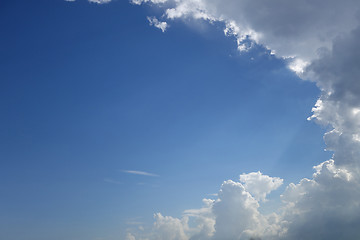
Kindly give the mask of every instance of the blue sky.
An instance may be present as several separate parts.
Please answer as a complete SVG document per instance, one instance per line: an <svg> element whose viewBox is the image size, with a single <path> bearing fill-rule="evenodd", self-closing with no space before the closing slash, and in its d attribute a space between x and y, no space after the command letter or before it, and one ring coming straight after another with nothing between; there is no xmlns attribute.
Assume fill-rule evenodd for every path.
<svg viewBox="0 0 360 240"><path fill-rule="evenodd" d="M284 178L286 184L312 175L311 167L331 157L330 152L325 152L322 137L326 129L306 120L311 114L311 109L321 93L313 82L302 80L287 68L286 62L259 45L244 53L238 52L235 37L224 37L223 24L189 19L171 21L169 29L163 33L158 29L150 26L146 16L159 15L159 9L147 5L139 7L123 0L100 5L83 1L27 1L13 0L0 2L0 107L1 111L0 126L0 192L0 238L9 240L76 239L121 239L133 221L151 225L154 212L161 212L167 215L180 216L184 209L201 207L201 198L211 198L210 194L216 193L224 180L237 179L240 174L259 170L268 175ZM148 172L159 176L147 176L126 172L127 170Z"/></svg>

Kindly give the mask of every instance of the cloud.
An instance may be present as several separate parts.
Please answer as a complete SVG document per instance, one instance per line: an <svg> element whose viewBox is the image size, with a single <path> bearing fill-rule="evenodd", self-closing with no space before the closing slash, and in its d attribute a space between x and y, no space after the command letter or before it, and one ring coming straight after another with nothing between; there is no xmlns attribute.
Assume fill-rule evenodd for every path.
<svg viewBox="0 0 360 240"><path fill-rule="evenodd" d="M140 5L144 3L150 3L159 4L167 2L169 0L130 0L131 3L138 5Z"/></svg>
<svg viewBox="0 0 360 240"><path fill-rule="evenodd" d="M176 218L169 216L163 216L160 212L154 215L155 220L153 230L149 233L131 233L138 239L167 240L201 240L214 239L218 240L235 239L248 239L262 236L270 236L277 235L280 230L277 224L279 217L275 214L264 216L259 211L260 204L258 200L248 192L242 183L229 180L223 183L220 189L216 200L206 199L203 200L203 207L199 209L192 209L186 210L181 218ZM248 174L252 180L254 176L262 182L265 178L267 182L276 183L283 181L277 178L272 178L261 173L257 172ZM262 193L267 194L278 187L263 188L260 184L255 186L259 188L254 191L262 196ZM245 176L241 174L241 179ZM190 220L194 224L189 224ZM279 186L282 184L275 184Z"/></svg>
<svg viewBox="0 0 360 240"><path fill-rule="evenodd" d="M154 177L159 177L159 175L143 171L129 170L124 170L121 172L123 172L136 175L140 175Z"/></svg>
<svg viewBox="0 0 360 240"><path fill-rule="evenodd" d="M105 178L104 181L105 182L115 184L122 185L123 183L109 178Z"/></svg>
<svg viewBox="0 0 360 240"><path fill-rule="evenodd" d="M353 226L360 225L360 211L359 204L360 202L359 177L353 177L350 171L338 167L334 164L334 160L329 160L316 166L316 172L311 180L307 179L303 179L299 184L290 184L282 197L287 206L282 219L288 223L284 226L287 230L285 239L296 239L300 236L304 239L357 239L359 235L359 230Z"/></svg>
<svg viewBox="0 0 360 240"><path fill-rule="evenodd" d="M263 215L259 210L267 195L282 184L282 179L269 177L258 172L240 175L240 182L225 181L221 187L217 200L210 200L204 208L185 211L183 217L174 224L174 218L161 218L163 227L167 225L163 222L168 219L172 228L178 228L183 234L172 239L287 239L357 239L360 235L360 231L357 227L360 223L360 67L360 2L356 0L345 0L340 2L335 0L294 1L272 0L176 0L167 8L162 7L164 16L169 20L189 18L223 22L225 35L236 37L240 51L245 51L255 44L261 44L270 50L277 56L285 59L289 68L305 79L314 81L321 90L321 95L313 109L313 114L309 119L331 128L324 137L328 150L334 153L331 159L314 167L315 173L311 179L304 178L297 184L290 183L281 197L283 206L270 215ZM198 219L198 225L193 228L188 227L186 219L190 217ZM139 1L140 4L148 1Z"/></svg>
<svg viewBox="0 0 360 240"><path fill-rule="evenodd" d="M90 2L99 4L103 4L111 2L111 0L87 0Z"/></svg>
<svg viewBox="0 0 360 240"><path fill-rule="evenodd" d="M270 193L271 191L275 190L282 185L283 181L283 180L277 177L273 178L266 175L264 175L259 171L257 172L250 173L248 174L244 174L240 175L240 181L243 182L244 188L249 192L259 201L259 200L264 201L266 200L266 195Z"/></svg>
<svg viewBox="0 0 360 240"><path fill-rule="evenodd" d="M236 37L239 45L239 49L245 50L247 48L243 41L249 38L255 42L263 45L276 52L277 56L282 57L295 57L299 58L304 62L309 62L317 57L317 51L321 48L331 48L332 40L338 36L341 32L349 32L357 26L358 22L356 14L360 4L358 0L345 0L340 2L336 0L325 1L321 0L307 1L308 0L291 1L275 0L271 1L263 0L188 0L164 1L133 0L132 2L138 4L150 2L156 4L169 2L172 7L164 8L164 16L169 19L182 18L187 18L202 19L212 21L219 21L225 24L225 33Z"/></svg>
<svg viewBox="0 0 360 240"><path fill-rule="evenodd" d="M99 4L103 4L111 2L113 0L87 0L90 2ZM64 0L68 2L73 2L77 0Z"/></svg>
<svg viewBox="0 0 360 240"><path fill-rule="evenodd" d="M314 167L315 172L311 179L304 178L298 184L290 183L281 197L283 205L269 215L263 215L259 209L266 199L267 194L279 187L282 183L282 179L264 175L260 172L242 174L238 182L230 180L223 182L216 200L204 199L204 208L186 210L180 219L156 213L153 229L147 233L131 233L126 239L206 240L273 239L293 240L302 239L359 239L360 233L360 141L360 1L356 0L299 0L295 1L271 0L132 0L133 4L151 3L154 7L159 6L162 12L162 19L169 21L176 19L199 19L211 22L217 21L223 24L225 35L236 37L239 51L245 51L257 44L263 45L278 57L286 60L288 67L304 79L315 82L321 91L321 95L312 110L313 114L309 119L328 127L329 131L324 136L327 150L333 152L332 158ZM149 19L150 24L164 31L167 26L154 17ZM151 176L155 174L137 171L124 171L130 173ZM189 223L189 219L193 219L195 225Z"/></svg>
<svg viewBox="0 0 360 240"><path fill-rule="evenodd" d="M214 239L247 239L251 237L260 235L269 225L266 218L259 213L258 208L260 207L259 203L245 188L241 183L228 180L223 183L219 193L219 199L213 204L213 210L216 222L215 225L215 230ZM237 223L235 224L228 224L230 223ZM258 191L262 191L259 188Z"/></svg>
<svg viewBox="0 0 360 240"><path fill-rule="evenodd" d="M297 184L290 184L281 196L284 205L279 212L264 216L259 210L261 203L251 193L247 191L242 182L237 182L230 180L223 182L216 200L204 199L204 208L186 210L181 218L165 216L159 213L155 214L154 228L148 233L133 233L136 240L143 239L160 240L164 239L183 240L219 240L280 239L284 240L311 239L358 239L359 231L357 227L360 223L360 193L359 176L354 177L350 171L338 167L334 164L334 160L328 160L315 167L315 172L312 179L303 179ZM272 178L257 172L248 174L250 176L258 175L260 179L271 179L271 182L278 182L278 178ZM261 192L265 190L259 185L255 185L260 189L251 189L255 192ZM195 226L189 224L191 218Z"/></svg>
<svg viewBox="0 0 360 240"><path fill-rule="evenodd" d="M161 29L162 32L165 32L168 27L168 26L167 22L161 22L155 17L147 17L147 18L149 22L150 26L153 26L157 28Z"/></svg>

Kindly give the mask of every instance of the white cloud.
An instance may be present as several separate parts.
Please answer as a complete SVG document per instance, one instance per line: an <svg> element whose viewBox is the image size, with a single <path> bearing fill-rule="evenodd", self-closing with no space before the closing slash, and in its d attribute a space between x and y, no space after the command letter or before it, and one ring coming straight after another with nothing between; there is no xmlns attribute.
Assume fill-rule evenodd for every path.
<svg viewBox="0 0 360 240"><path fill-rule="evenodd" d="M87 0L90 2L99 4L103 4L111 2L111 0Z"/></svg>
<svg viewBox="0 0 360 240"><path fill-rule="evenodd" d="M360 191L359 176L354 177L350 171L338 167L334 164L334 160L329 160L315 167L315 172L312 179L302 179L299 184L290 184L281 197L284 203L283 208L276 214L264 215L259 210L261 203L247 191L242 183L229 180L223 183L219 192L217 200L204 199L204 208L185 210L182 218L177 218L156 214L154 227L150 233L137 233L136 239L163 240L167 239L178 240L233 240L266 239L270 240L281 239L285 240L308 239L357 239L359 232L357 227L360 223ZM257 173L247 174L252 177L256 176L261 179L272 179L268 176ZM255 184L259 189L251 191L262 192L262 186ZM196 225L191 227L189 223L191 217ZM270 182L277 182L276 178Z"/></svg>
<svg viewBox="0 0 360 240"><path fill-rule="evenodd" d="M253 172L248 174L244 174L240 175L240 181L243 182L244 188L249 192L259 201L265 201L266 199L266 195L270 193L271 191L275 190L282 185L283 181L283 180L277 177L273 178L266 175L264 175L259 171L257 172Z"/></svg>
<svg viewBox="0 0 360 240"><path fill-rule="evenodd" d="M125 170L121 171L123 172L136 175L150 176L153 177L158 177L160 176L156 174L143 171L131 170Z"/></svg>
<svg viewBox="0 0 360 240"><path fill-rule="evenodd" d="M244 186L239 182L235 182L230 180L224 182L219 193L219 199L214 203L213 210L216 222L215 225L215 230L214 239L248 239L251 237L260 237L269 225L265 217L258 212L259 203L250 193L246 191Z"/></svg>
<svg viewBox="0 0 360 240"><path fill-rule="evenodd" d="M140 5L144 3L150 3L159 4L167 2L169 0L130 0L131 3L138 5Z"/></svg>
<svg viewBox="0 0 360 240"><path fill-rule="evenodd" d="M167 22L163 22L159 21L156 17L147 17L147 18L149 22L150 26L153 26L157 28L161 29L162 32L165 32L168 27L168 26Z"/></svg>
<svg viewBox="0 0 360 240"><path fill-rule="evenodd" d="M313 109L313 115L310 119L332 128L324 137L328 150L334 152L333 158L318 165L312 179L303 179L297 184L290 184L282 196L284 206L271 216L263 216L259 211L259 207L266 198L267 194L281 185L282 179L268 177L259 172L240 175L240 182L226 181L222 186L217 199L205 208L198 210L191 210L193 217L199 218L206 211L208 219L212 219L214 228L210 235L203 235L193 238L191 234L186 239L246 239L260 237L264 239L358 239L360 232L357 227L360 223L360 110L360 26L359 22L360 0L329 1L317 0L310 1L304 0L294 1L272 0L174 0L170 8L164 9L164 14L169 20L179 18L189 18L224 22L224 34L237 37L239 51L245 51L252 46L243 42L248 39L269 49L277 56L285 59L289 64L289 68L305 79L313 80L322 91L321 96ZM189 234L183 226L185 234Z"/></svg>
<svg viewBox="0 0 360 240"><path fill-rule="evenodd" d="M155 214L155 220L154 227L150 233L139 233L136 239L169 240L201 240L214 239L218 240L231 239L248 239L252 237L261 237L278 235L280 230L277 223L279 218L276 214L265 216L261 214L258 210L260 206L258 200L247 191L242 183L229 180L223 183L219 192L217 200L205 199L203 201L204 206L199 209L192 209L184 211L182 218L176 218L162 215L159 213ZM279 179L266 176L258 172L249 174L251 180L256 176L255 181L263 181L270 185L281 185L277 183L283 181ZM255 190L256 194L264 191L264 188L258 184L254 184L260 189ZM267 187L265 192L269 193L272 190L276 190L275 186ZM194 226L190 226L189 219L193 220Z"/></svg>
<svg viewBox="0 0 360 240"><path fill-rule="evenodd" d="M163 216L159 213L155 214L155 223L154 225L156 233L156 239L161 240L186 240L189 238L188 237L185 232L188 228L188 218L186 217L180 219L167 216Z"/></svg>
<svg viewBox="0 0 360 240"><path fill-rule="evenodd" d="M243 41L248 37L256 42L261 44L276 52L278 57L288 57L295 56L303 62L309 62L317 57L317 50L321 48L331 48L332 40L338 36L341 32L348 32L356 26L358 22L356 15L360 3L356 0L346 0L342 1L332 0L327 1L319 0L310 1L304 0L294 1L272 0L274 1L262 0L176 0L167 2L171 2L173 6L164 10L165 16L170 19L181 18L190 18L224 22L226 26L226 33L230 32L237 37L239 45L239 49L245 50L247 48L243 45ZM149 2L156 4L166 1L144 0L131 1L139 4Z"/></svg>
<svg viewBox="0 0 360 240"><path fill-rule="evenodd" d="M245 51L253 45L246 44L245 40L250 40L254 43L263 45L277 56L285 59L289 64L289 68L304 78L315 82L322 92L313 110L312 119L332 129L323 136L328 150L334 152L331 159L315 166L315 173L311 179L304 178L297 184L290 184L282 195L283 206L271 215L264 215L258 210L268 193L281 185L282 180L263 175L259 172L241 175L240 182L228 181L224 182L219 192L217 200L205 200L204 208L185 211L182 218L175 218L156 214L154 229L149 233L128 235L128 239L148 239L187 240L204 239L227 240L250 239L284 239L288 240L307 239L358 239L360 235L360 191L360 106L360 1L356 0L299 0L295 1L271 0L131 0L135 4L151 3L154 7L159 5L163 11L162 17L168 20L189 18L206 20L211 22L218 21L224 23L224 34L236 37L239 50ZM163 24L155 18L149 18L150 24L165 31L167 24ZM148 172L126 171L130 173L151 176ZM195 218L196 225L192 227L188 223L189 218ZM165 1L171 4L164 5Z"/></svg>
<svg viewBox="0 0 360 240"><path fill-rule="evenodd" d="M87 0L90 2L99 4L103 4L111 2L113 0ZM77 0L64 0L68 2L73 2Z"/></svg>
<svg viewBox="0 0 360 240"><path fill-rule="evenodd" d="M286 239L299 239L299 235L304 239L357 239L359 235L359 230L353 226L360 225L360 210L359 206L360 202L360 188L359 180L352 177L350 171L335 166L334 161L330 160L317 166L313 179L303 179L298 185L290 184L282 197L287 206L284 212L283 219L286 223L283 227L287 229L286 235Z"/></svg>

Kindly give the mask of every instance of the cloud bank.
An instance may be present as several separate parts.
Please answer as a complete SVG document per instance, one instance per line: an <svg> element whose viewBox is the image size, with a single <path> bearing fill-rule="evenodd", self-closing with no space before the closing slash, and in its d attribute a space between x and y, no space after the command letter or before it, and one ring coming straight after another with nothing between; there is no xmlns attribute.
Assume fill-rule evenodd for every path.
<svg viewBox="0 0 360 240"><path fill-rule="evenodd" d="M288 240L307 239L360 239L360 149L360 1L356 0L300 0L294 1L270 0L132 0L133 4L150 4L163 10L163 15L149 22L158 28L157 23L187 18L224 23L224 33L237 39L239 51L245 51L249 49L248 41L265 46L280 58L287 59L290 69L297 73L304 79L314 81L321 90L321 95L313 109L313 115L309 118L331 129L323 136L328 149L334 152L332 158L314 167L315 173L311 179L303 179L297 184L290 184L281 196L283 206L269 215L262 214L259 209L269 193L283 184L281 179L264 175L260 172L241 175L239 182L225 181L222 185L216 200L204 199L204 208L198 209L186 210L180 219L155 213L155 222L152 230L146 233L132 232L126 236L126 240L193 240L284 239Z"/></svg>

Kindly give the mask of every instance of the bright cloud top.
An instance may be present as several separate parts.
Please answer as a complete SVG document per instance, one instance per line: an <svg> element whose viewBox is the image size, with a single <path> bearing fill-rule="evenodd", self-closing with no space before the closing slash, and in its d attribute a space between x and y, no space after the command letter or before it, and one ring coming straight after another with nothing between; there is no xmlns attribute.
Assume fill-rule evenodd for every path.
<svg viewBox="0 0 360 240"><path fill-rule="evenodd" d="M216 239L220 240L251 239L358 239L360 235L360 197L360 80L360 23L360 0L338 0L301 0L295 1L269 0L132 0L133 4L149 3L162 9L164 15L149 20L151 24L165 31L165 21L188 18L223 22L225 35L236 36L239 50L244 51L250 47L248 40L264 46L280 57L288 60L290 69L300 74L302 78L314 81L323 92L314 107L312 119L323 125L331 127L324 137L328 150L334 151L333 158L316 166L312 179L303 179L297 184L290 184L282 195L283 206L269 215L260 214L259 208L267 195L282 184L282 180L264 175L259 172L240 175L240 182L226 181L221 185L217 200L204 199L204 208L185 211L182 218L163 216L159 213L155 215L155 223L152 231L145 233L132 232L127 235L127 240L151 239L162 240L175 240ZM194 218L195 224L189 224L189 218Z"/></svg>
<svg viewBox="0 0 360 240"><path fill-rule="evenodd" d="M254 236L262 236L265 234L270 236L275 235L279 232L280 228L276 224L279 218L275 213L267 216L260 214L259 209L260 205L258 200L249 193L243 183L229 180L223 183L219 192L217 200L203 199L204 207L200 209L196 209L186 210L183 217L181 219L168 216L163 216L159 213L154 215L155 219L154 227L152 231L146 234L133 232L128 234L127 239L181 240L196 239L248 239ZM281 185L282 180L278 178L272 178L258 172L256 173L244 174L240 176L248 182L252 182L258 188L253 190L260 196L265 198L267 194ZM192 227L189 221L191 217L196 225ZM260 185L259 182L265 182L266 187Z"/></svg>
<svg viewBox="0 0 360 240"><path fill-rule="evenodd" d="M254 173L244 174L240 175L240 180L243 184L245 189L253 196L259 201L259 200L264 201L266 200L266 195L268 194L282 185L283 181L282 179L278 178L274 178L264 175L260 172L252 172Z"/></svg>

